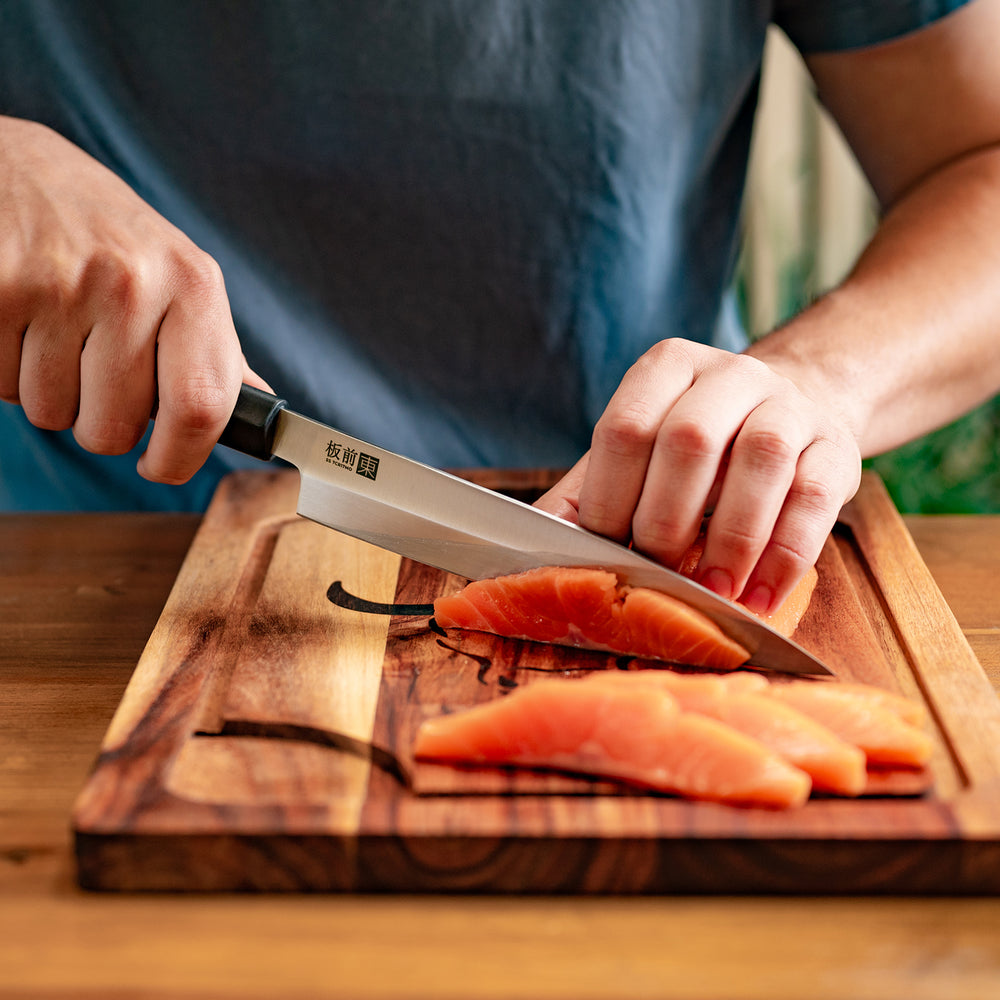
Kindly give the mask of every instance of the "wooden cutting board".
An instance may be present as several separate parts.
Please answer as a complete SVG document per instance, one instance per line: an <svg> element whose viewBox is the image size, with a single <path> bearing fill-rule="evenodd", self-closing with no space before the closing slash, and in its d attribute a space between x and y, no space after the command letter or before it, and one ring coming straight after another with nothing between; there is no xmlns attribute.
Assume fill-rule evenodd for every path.
<svg viewBox="0 0 1000 1000"><path fill-rule="evenodd" d="M104 740L93 772L72 815L80 884L108 890L214 890L471 891L589 893L760 892L801 893L991 893L1000 890L1000 704L879 480L868 474L821 555L817 594L795 637L842 677L897 690L927 705L936 749L930 768L896 783L873 781L868 795L856 800L814 798L802 809L780 812L687 801L559 775L415 764L410 749L415 729L426 716L483 702L540 676L628 666L614 656L468 633L434 631L422 606L464 582L296 517L296 471L236 473L224 481L208 511Z"/></svg>

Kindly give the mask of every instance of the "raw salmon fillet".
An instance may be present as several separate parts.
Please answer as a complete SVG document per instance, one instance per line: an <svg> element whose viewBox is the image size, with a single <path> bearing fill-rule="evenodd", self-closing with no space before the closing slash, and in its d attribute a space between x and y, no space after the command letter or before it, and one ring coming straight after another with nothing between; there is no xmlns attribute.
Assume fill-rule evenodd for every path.
<svg viewBox="0 0 1000 1000"><path fill-rule="evenodd" d="M836 699L856 698L879 705L893 712L910 725L921 727L927 722L927 713L923 705L900 694L870 685L842 681L838 680L827 696Z"/></svg>
<svg viewBox="0 0 1000 1000"><path fill-rule="evenodd" d="M896 766L921 767L929 761L933 748L931 737L919 727L924 715L922 707L906 699L880 689L864 685L833 682L790 681L772 683L768 690L769 695L814 718L845 740L854 744L865 752L868 763L878 766Z"/></svg>
<svg viewBox="0 0 1000 1000"><path fill-rule="evenodd" d="M724 683L729 691L745 693L760 693L769 689L770 685L766 677L750 670L738 670L731 673L726 674L720 678Z"/></svg>
<svg viewBox="0 0 1000 1000"><path fill-rule="evenodd" d="M802 805L811 793L810 777L763 744L705 715L684 711L670 692L643 684L608 686L605 675L597 674L581 680L540 680L488 703L457 713L426 720L418 731L413 752L417 758L472 763L560 769L591 776L608 777L628 783L692 798L736 804L784 808Z"/></svg>
<svg viewBox="0 0 1000 1000"><path fill-rule="evenodd" d="M713 622L688 606L653 589L622 587L613 573L599 569L557 567L553 566L472 583L459 593L436 599L434 617L440 626L492 632L509 637L602 650L678 663L730 670L746 662L750 653L723 633ZM819 577L816 568L811 567L777 611L761 618L779 633L791 637L808 608ZM687 550L677 570L693 578L703 551L703 532Z"/></svg>
<svg viewBox="0 0 1000 1000"><path fill-rule="evenodd" d="M868 781L866 754L857 746L845 740L815 719L778 699L767 696L767 679L758 676L762 689L750 690L750 682L727 683L728 677L678 673L668 670L622 671L594 675L613 687L645 685L653 689L669 691L683 710L703 714L757 740L809 775L814 789L844 796L857 796L865 790ZM744 671L729 677L752 677Z"/></svg>
<svg viewBox="0 0 1000 1000"><path fill-rule="evenodd" d="M475 629L512 637L722 669L732 669L745 662L750 652L724 634L712 621L681 602L655 590L622 586L613 572L587 568L543 567L516 574L472 582L459 593L434 600L434 618L441 627Z"/></svg>
<svg viewBox="0 0 1000 1000"><path fill-rule="evenodd" d="M928 717L924 706L909 698L873 685L837 680L769 680L763 675L745 669L719 676L676 673L668 670L644 670L617 674L627 676L632 673L644 677L646 682L669 689L685 709L709 713L780 750L776 736L759 727L768 719L760 700L778 701L817 724L843 744L855 746L866 763L881 767L921 767L927 763L934 747L930 736L922 729ZM857 781L857 764L844 757L832 757L822 766L832 769L822 776L813 772L803 759L788 758L812 774L815 787L850 795L849 786ZM830 784L832 774L839 774L844 786L841 790Z"/></svg>

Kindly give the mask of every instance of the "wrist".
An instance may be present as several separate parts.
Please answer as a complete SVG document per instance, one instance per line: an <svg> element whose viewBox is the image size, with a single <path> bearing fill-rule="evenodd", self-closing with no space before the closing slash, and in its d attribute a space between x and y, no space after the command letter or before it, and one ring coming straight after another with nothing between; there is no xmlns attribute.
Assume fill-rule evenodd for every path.
<svg viewBox="0 0 1000 1000"><path fill-rule="evenodd" d="M876 393L872 387L877 386L879 365L869 354L842 343L834 331L862 331L870 343L879 339L870 329L870 320L851 315L851 310L838 291L828 294L781 327L752 344L745 353L763 362L775 373L789 380L810 401L843 425L866 454L866 442L873 412L877 404Z"/></svg>

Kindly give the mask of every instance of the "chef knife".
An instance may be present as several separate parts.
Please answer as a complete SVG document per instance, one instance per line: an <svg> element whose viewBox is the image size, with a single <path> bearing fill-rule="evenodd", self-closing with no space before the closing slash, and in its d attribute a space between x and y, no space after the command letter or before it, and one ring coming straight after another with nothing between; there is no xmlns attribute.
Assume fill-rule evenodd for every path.
<svg viewBox="0 0 1000 1000"><path fill-rule="evenodd" d="M822 662L739 605L718 596L697 583L613 541L529 505L373 445L289 410L283 399L244 384L232 416L219 442L265 462L275 456L298 468L301 479L297 510L300 515L356 538L467 579L480 579L520 572L542 566L597 566L616 573L624 584L657 589L700 611L751 653L750 665L788 673L831 674Z"/></svg>

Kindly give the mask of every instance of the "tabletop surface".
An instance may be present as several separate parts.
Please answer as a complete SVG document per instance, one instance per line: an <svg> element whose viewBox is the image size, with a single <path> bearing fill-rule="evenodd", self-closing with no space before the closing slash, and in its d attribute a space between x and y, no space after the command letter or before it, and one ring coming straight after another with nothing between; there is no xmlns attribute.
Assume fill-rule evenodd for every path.
<svg viewBox="0 0 1000 1000"><path fill-rule="evenodd" d="M624 898L94 895L76 888L68 815L199 522L194 515L0 515L0 997L565 998L850 998L994 998L1000 995L1000 899L704 897ZM1000 690L1000 591L995 582L1000 546L1000 517L908 517L907 526L989 678Z"/></svg>

